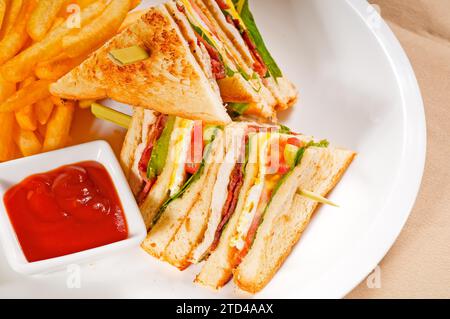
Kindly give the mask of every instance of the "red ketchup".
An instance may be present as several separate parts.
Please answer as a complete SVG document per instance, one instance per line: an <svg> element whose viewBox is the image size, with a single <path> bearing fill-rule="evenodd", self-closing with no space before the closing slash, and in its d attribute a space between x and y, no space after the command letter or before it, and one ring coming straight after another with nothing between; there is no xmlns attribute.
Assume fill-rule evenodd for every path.
<svg viewBox="0 0 450 319"><path fill-rule="evenodd" d="M93 161L89 161L61 167L50 172L34 175L27 178L19 184L8 190L4 197L4 202L8 214L26 258L30 262L38 261L66 255L105 245L126 239L128 235L128 227L121 203L111 178L102 164Z"/></svg>

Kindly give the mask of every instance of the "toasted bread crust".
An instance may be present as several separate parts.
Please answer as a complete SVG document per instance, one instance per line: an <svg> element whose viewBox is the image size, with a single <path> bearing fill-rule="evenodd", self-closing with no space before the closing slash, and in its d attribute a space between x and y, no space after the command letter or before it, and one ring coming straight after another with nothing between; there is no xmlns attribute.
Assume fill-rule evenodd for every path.
<svg viewBox="0 0 450 319"><path fill-rule="evenodd" d="M141 140L143 117L144 112L142 108L135 108L133 114L131 123L126 135L122 149L120 155L120 163L126 177L128 181L129 180L132 167L135 157L135 151L139 144Z"/></svg>
<svg viewBox="0 0 450 319"><path fill-rule="evenodd" d="M204 73L192 54L179 29L164 6L152 8L135 23L124 30L98 50L79 66L51 86L52 94L68 99L97 99L109 97L120 102L152 109L162 113L167 113L193 119L197 119L220 124L231 122L220 97L211 87ZM148 50L149 55L148 59L124 66L120 66L110 58L109 54L112 49L131 47L137 45Z"/></svg>
<svg viewBox="0 0 450 319"><path fill-rule="evenodd" d="M172 265L182 270L186 269L191 264L189 257L193 249L196 247L203 237L207 225L205 222L209 213L212 194L208 191L206 192L202 192L195 204L189 212L182 224L164 251L162 258ZM213 164L206 180L203 186L206 189L212 189L217 176L217 173L219 166L218 164Z"/></svg>
<svg viewBox="0 0 450 319"><path fill-rule="evenodd" d="M229 23L225 18L216 0L195 0L198 4L202 3L215 18L216 23L227 37L229 42L231 43L235 51L239 52L241 58L248 68L252 70L255 61L247 45L236 28ZM276 82L272 77L262 79L263 88L266 92L264 95L268 105L274 110L281 111L293 106L296 102L298 98L298 92L295 86L288 80L284 77L277 78Z"/></svg>

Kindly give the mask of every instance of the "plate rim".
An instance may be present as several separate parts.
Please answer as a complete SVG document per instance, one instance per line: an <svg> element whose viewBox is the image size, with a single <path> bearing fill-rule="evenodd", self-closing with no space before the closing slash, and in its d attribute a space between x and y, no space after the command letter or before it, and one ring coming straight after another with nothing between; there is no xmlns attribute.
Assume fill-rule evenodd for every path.
<svg viewBox="0 0 450 319"><path fill-rule="evenodd" d="M359 17L363 21L377 41L389 61L390 66L395 76L398 87L401 94L404 123L404 139L400 169L394 186L384 206L383 211L396 209L397 213L393 217L393 222L389 228L385 229L385 224L378 216L367 235L368 240L363 241L347 255L357 257L348 259L353 259L354 263L351 276L343 276L348 269L349 263L341 261L328 275L323 277L315 287L306 297L317 296L324 298L344 298L370 274L382 260L393 246L404 227L411 213L418 196L424 172L426 159L427 140L426 119L422 94L414 70L408 57L400 42L381 15L375 11L370 3L366 0L346 0L347 4ZM375 17L371 14L376 14L377 24L370 20ZM402 198L396 198L395 194L401 192Z"/></svg>

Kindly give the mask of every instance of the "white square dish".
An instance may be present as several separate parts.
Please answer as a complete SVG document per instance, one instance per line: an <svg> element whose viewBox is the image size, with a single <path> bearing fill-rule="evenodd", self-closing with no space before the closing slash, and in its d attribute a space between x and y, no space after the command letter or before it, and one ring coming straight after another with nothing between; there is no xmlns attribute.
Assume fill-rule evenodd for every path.
<svg viewBox="0 0 450 319"><path fill-rule="evenodd" d="M91 261L112 252L139 245L146 235L146 229L139 210L117 159L108 143L103 141L96 141L80 145L0 164L0 195L2 199L0 203L0 237L9 265L17 272L29 275L46 273L60 269L71 264ZM62 166L85 161L96 161L102 164L108 172L114 184L123 208L128 227L128 238L114 243L59 257L35 262L28 262L23 252L6 210L3 199L4 195L9 188L19 183L26 178L32 175L42 173L56 169Z"/></svg>

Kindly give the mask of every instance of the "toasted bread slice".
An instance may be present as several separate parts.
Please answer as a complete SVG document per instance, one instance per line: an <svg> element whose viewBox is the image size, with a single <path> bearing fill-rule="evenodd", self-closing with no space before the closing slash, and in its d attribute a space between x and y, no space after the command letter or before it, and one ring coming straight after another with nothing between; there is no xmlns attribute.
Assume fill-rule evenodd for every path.
<svg viewBox="0 0 450 319"><path fill-rule="evenodd" d="M231 239L235 232L240 216L238 212L242 211L245 200L244 194L247 194L252 185L257 173L257 165L249 162L246 167L244 181L236 208L234 213L228 222L221 235L219 244L206 261L200 273L196 276L195 282L212 289L216 290L224 286L231 278L233 269L236 265L233 264L230 258L232 251L230 244Z"/></svg>
<svg viewBox="0 0 450 319"><path fill-rule="evenodd" d="M204 72L190 51L189 46L179 29L164 6L159 6L152 8L135 23L128 27L98 50L79 66L52 85L50 89L52 94L67 99L99 99L108 97L123 103L152 109L162 113L177 115L187 118L201 120L212 123L224 124L232 121L227 113L220 96L212 88ZM112 49L125 48L136 45L146 49L150 58L122 67L111 59L109 54Z"/></svg>
<svg viewBox="0 0 450 319"><path fill-rule="evenodd" d="M232 43L250 69L255 62L255 61L247 45L237 29L227 21L219 6L218 5L216 0L194 0L198 3L203 3L215 17L215 20ZM271 77L262 79L262 80L266 89L271 92L276 101L272 108L279 110L284 110L294 105L298 97L298 92L296 88L289 80L284 77L277 78L276 80Z"/></svg>
<svg viewBox="0 0 450 319"><path fill-rule="evenodd" d="M203 19L207 19L209 25L214 27L214 33L223 44L227 51L230 55L227 60L227 65L234 70L235 74L216 81L214 78L214 81L220 90L223 101L229 103L247 103L251 105L253 109L259 110L258 114L265 118L272 119L276 118L273 107L275 100L272 95L263 84L261 79L251 79L252 71L245 63L238 52L217 24L213 17L202 3L196 3L203 14ZM208 54L203 47L203 44L198 44L196 36L186 16L180 12L174 2L170 2L165 5L173 17L190 46L192 52L201 65L208 64L210 65L203 68L210 68L211 61ZM244 72L250 78L246 80L238 70ZM182 1L177 3L182 6Z"/></svg>
<svg viewBox="0 0 450 319"><path fill-rule="evenodd" d="M273 95L264 84L262 79L255 73L250 65L246 63L241 54L232 41L228 37L222 29L220 24L218 23L217 18L208 8L204 2L200 0L193 0L193 2L201 11L205 17L213 27L218 36L224 44L228 51L235 61L237 69L242 71L249 77L248 81L244 79L241 74L234 75L235 80L231 81L228 79L218 81L222 93L222 97L225 102L232 102L249 103L253 109L257 109L264 117L275 120L276 116L275 112L276 100ZM241 87L240 91L246 90L251 98L247 100L233 98L233 92L235 87ZM237 82L241 85L237 86L233 82ZM234 94L238 96L243 94Z"/></svg>
<svg viewBox="0 0 450 319"><path fill-rule="evenodd" d="M194 248L195 248L202 239L207 226L207 219L210 212L210 208L212 195L212 191L203 191L185 218L181 226L165 249L162 258L174 266L182 270L188 267L191 263L189 257ZM221 161L214 161L211 167L207 178L201 188L209 190L213 189L217 176L218 171Z"/></svg>
<svg viewBox="0 0 450 319"><path fill-rule="evenodd" d="M253 293L258 292L265 287L275 274L300 238L318 204L310 199L297 195L296 190L300 188L325 196L334 188L354 158L355 153L345 150L318 148L311 148L306 151L301 164L287 183L283 184L272 202L269 206L262 223L258 229L254 242L249 252L238 267L234 271L234 281L240 289Z"/></svg>
<svg viewBox="0 0 450 319"><path fill-rule="evenodd" d="M134 108L134 109L131 123L126 135L120 156L120 162L123 171L128 181L130 178L131 171L135 158L135 151L138 146L141 142L143 120L144 116L144 109L138 107Z"/></svg>
<svg viewBox="0 0 450 319"><path fill-rule="evenodd" d="M201 67L209 81L211 86L216 93L220 96L220 90L212 70L211 59L204 45L197 40L195 33L189 23L186 17L179 11L174 2L168 2L164 4L171 15L173 19L180 29L180 31L183 35L186 40L193 55Z"/></svg>

